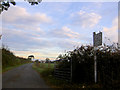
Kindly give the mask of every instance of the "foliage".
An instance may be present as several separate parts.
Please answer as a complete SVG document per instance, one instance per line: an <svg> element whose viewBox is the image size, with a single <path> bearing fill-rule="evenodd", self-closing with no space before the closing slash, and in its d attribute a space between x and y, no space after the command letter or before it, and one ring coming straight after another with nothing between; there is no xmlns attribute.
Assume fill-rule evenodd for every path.
<svg viewBox="0 0 120 90"><path fill-rule="evenodd" d="M48 58L45 59L47 64L48 63L50 62L50 59Z"/></svg>
<svg viewBox="0 0 120 90"><path fill-rule="evenodd" d="M7 10L8 10L8 8L12 5L16 5L16 1L14 0L1 0L0 3L0 15L2 11ZM32 5L36 5L42 1L43 0L23 0L28 2Z"/></svg>
<svg viewBox="0 0 120 90"><path fill-rule="evenodd" d="M73 78L72 76L73 82L78 83L85 83L89 84L94 83L94 50L93 46L87 45L88 46L84 46L78 47L72 51L68 51L65 55L61 55L64 56L58 64L59 69L64 68L62 69L66 68L71 67L71 62L72 64L72 70ZM98 79L98 83L103 85L103 87L120 87L120 64L119 66L120 60L120 52L117 48L104 45L105 46L98 47L96 51L97 59L97 67Z"/></svg>
<svg viewBox="0 0 120 90"><path fill-rule="evenodd" d="M40 63L40 65L38 66L36 65L36 61L33 65L33 67L39 74L40 72L40 75L51 88L57 88L55 89L62 88L71 88L73 90L76 88L83 88L83 86L86 88L99 88L100 86L96 84L88 85L82 84L70 83L64 80L61 80L54 77L54 64L52 63L50 63L50 65L49 69L47 63Z"/></svg>
<svg viewBox="0 0 120 90"><path fill-rule="evenodd" d="M29 55L28 58L30 60L32 60L33 57L34 60L34 55Z"/></svg>
<svg viewBox="0 0 120 90"><path fill-rule="evenodd" d="M31 61L25 58L19 57L14 55L13 52L12 52L6 47L2 47L2 65L3 69L8 67L17 65L25 63L27 63L31 62Z"/></svg>

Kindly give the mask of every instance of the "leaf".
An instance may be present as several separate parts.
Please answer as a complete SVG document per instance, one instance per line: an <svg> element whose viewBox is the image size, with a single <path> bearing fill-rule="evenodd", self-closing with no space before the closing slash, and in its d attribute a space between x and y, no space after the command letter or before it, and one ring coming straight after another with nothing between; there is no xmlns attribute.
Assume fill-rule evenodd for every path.
<svg viewBox="0 0 120 90"><path fill-rule="evenodd" d="M10 2L11 4L16 5L16 2Z"/></svg>
<svg viewBox="0 0 120 90"><path fill-rule="evenodd" d="M35 2L35 4L38 4L38 2Z"/></svg>
<svg viewBox="0 0 120 90"><path fill-rule="evenodd" d="M9 9L4 7L4 10L8 11L7 10Z"/></svg>
<svg viewBox="0 0 120 90"><path fill-rule="evenodd" d="M10 7L10 6L9 2L5 3L4 1L2 5L9 7Z"/></svg>

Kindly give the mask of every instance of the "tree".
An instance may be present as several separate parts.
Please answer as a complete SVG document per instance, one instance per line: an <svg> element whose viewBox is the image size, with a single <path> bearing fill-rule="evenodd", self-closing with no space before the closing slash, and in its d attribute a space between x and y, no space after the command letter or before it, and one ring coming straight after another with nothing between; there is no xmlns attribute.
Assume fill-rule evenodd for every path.
<svg viewBox="0 0 120 90"><path fill-rule="evenodd" d="M29 55L28 58L28 59L32 60L32 57L34 60L34 56L33 55Z"/></svg>
<svg viewBox="0 0 120 90"><path fill-rule="evenodd" d="M60 55L55 59L62 59L62 54L58 54Z"/></svg>
<svg viewBox="0 0 120 90"><path fill-rule="evenodd" d="M2 11L7 10L8 10L8 8L12 5L16 5L16 1L14 0L0 0L0 15ZM32 5L36 5L42 1L43 0L23 0L28 2Z"/></svg>
<svg viewBox="0 0 120 90"><path fill-rule="evenodd" d="M66 57L66 53L65 55L59 54L59 56L55 59L65 59Z"/></svg>
<svg viewBox="0 0 120 90"><path fill-rule="evenodd" d="M103 86L101 87L109 87L107 88L116 87L120 87L120 74L119 69L120 71L120 64L119 66L120 60L120 50L115 47L114 45L110 46L109 46L103 45L105 46L98 47L96 51L97 61L97 65L98 79L98 83L101 83L99 84ZM94 47L89 45L85 46L78 47L72 51L68 52L67 53L69 54L63 55L61 55L66 57L66 55L68 55L68 56L72 62L72 81L78 83L86 83L86 84L90 83L94 83ZM61 69L70 68L71 63L68 62L64 60L61 61L63 62L58 63L57 67L59 68L57 69Z"/></svg>
<svg viewBox="0 0 120 90"><path fill-rule="evenodd" d="M48 58L45 59L47 64L48 63L50 62L50 59Z"/></svg>

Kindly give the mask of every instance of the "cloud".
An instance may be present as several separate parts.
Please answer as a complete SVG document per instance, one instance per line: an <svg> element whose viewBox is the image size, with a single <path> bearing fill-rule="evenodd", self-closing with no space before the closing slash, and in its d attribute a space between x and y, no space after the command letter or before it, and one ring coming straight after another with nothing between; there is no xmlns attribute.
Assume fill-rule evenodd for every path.
<svg viewBox="0 0 120 90"><path fill-rule="evenodd" d="M13 49L13 53L14 52L16 56L18 56L26 58L30 55L34 55L35 57L35 59L40 59L40 55L41 56L43 57L44 55L43 54L39 52L29 51L14 51Z"/></svg>
<svg viewBox="0 0 120 90"><path fill-rule="evenodd" d="M46 33L38 26L23 25L19 24L21 25L17 24L14 24L16 25L13 25L17 32L17 30L19 30L24 32L28 32L27 33L32 35L33 36L38 37L44 35Z"/></svg>
<svg viewBox="0 0 120 90"><path fill-rule="evenodd" d="M26 27L26 29L25 30L17 29L19 30L15 29L10 29L6 27L7 28L3 28L3 42L4 44L9 46L11 48L15 50L21 50L28 51L32 49L37 50L43 49L41 50L45 49L56 48L64 50L68 50L72 48L73 50L73 46L76 46L82 44L79 42L81 38L81 40L87 39L78 33L76 32L75 32L69 28L65 26L60 29L51 30L47 32L41 33L41 29L39 27L38 31L31 32L25 31L31 27ZM19 27L17 28L24 28L21 26Z"/></svg>
<svg viewBox="0 0 120 90"><path fill-rule="evenodd" d="M26 50L30 49L28 48L33 48L39 46L41 47L39 48L44 48L48 46L50 47L49 41L45 40L44 39L41 35L38 35L41 33L35 32L33 33L27 32L24 30L20 30L5 28L3 28L3 38L2 39L3 43L4 43L13 48L20 49L19 47L24 48ZM38 38L40 38L41 36L41 39Z"/></svg>
<svg viewBox="0 0 120 90"><path fill-rule="evenodd" d="M33 25L37 24L46 23L51 23L52 21L52 19L44 13L36 13L30 14L29 11L28 13L26 9L18 6L14 6L16 7L10 7L8 11L3 12L3 18L2 16L3 20L3 23L11 23L26 24L32 24L30 25L35 24Z"/></svg>
<svg viewBox="0 0 120 90"><path fill-rule="evenodd" d="M35 59L45 60L48 56L50 60L54 60L60 54L56 52L49 52L49 53L46 51L45 52L42 52L42 51L15 51L15 50L13 50L13 53L15 53L16 56L20 56L21 57L27 58L29 55L34 55L35 56ZM46 53L45 53L46 52Z"/></svg>
<svg viewBox="0 0 120 90"><path fill-rule="evenodd" d="M36 37L36 35L31 34L24 31L21 31L13 29L10 30L6 28L4 28L3 37L2 39L3 43L3 44L8 45L11 49L16 50L21 50L28 51L32 49L36 50L40 50L54 48L58 48L63 50L64 49L69 49L74 47L72 46L78 45L79 42L75 41L69 40L69 38L65 38L67 39L63 38L64 39L59 38L51 38L46 36L42 36ZM64 26L63 30L65 28ZM69 29L68 30L69 32ZM71 35L70 36L71 38Z"/></svg>
<svg viewBox="0 0 120 90"><path fill-rule="evenodd" d="M74 41L69 39L63 39L65 40L60 40L56 42L56 45L60 48L64 50L74 50L72 49L76 46L78 46L82 43L80 41L78 42L79 41Z"/></svg>
<svg viewBox="0 0 120 90"><path fill-rule="evenodd" d="M79 38L80 36L80 34L71 30L71 29L65 26L60 29L55 29L51 31L50 32L50 33L52 37L63 38Z"/></svg>
<svg viewBox="0 0 120 90"><path fill-rule="evenodd" d="M104 36L110 39L110 41L114 42L118 42L118 18L116 17L112 22L112 26L110 28L106 27L103 27L103 30L102 30L104 34Z"/></svg>
<svg viewBox="0 0 120 90"><path fill-rule="evenodd" d="M18 37L22 37L27 36L25 34L27 33L25 31L21 31L19 30L6 28L2 28L3 34L2 32L3 36L3 40L6 39L8 39L15 36Z"/></svg>
<svg viewBox="0 0 120 90"><path fill-rule="evenodd" d="M74 26L75 25L79 25L83 28L91 28L95 26L97 23L98 25L98 23L102 17L100 15L93 12L89 13L85 11L81 10L79 12L71 14L73 21Z"/></svg>
<svg viewBox="0 0 120 90"><path fill-rule="evenodd" d="M35 34L29 32L29 33L24 30L18 30L11 28L13 29L10 29L6 27L7 28L3 28L3 39L2 37L3 44L7 45L9 48L13 50L16 55L21 56L27 57L30 54L34 54L37 58L44 59L46 58L46 56L50 57L52 59L57 57L61 51L67 50L71 50L75 47L74 46L80 45L80 42L76 41L73 41L72 38L76 38L80 35L76 32L73 32L70 28L66 27L61 28L60 30L62 31L61 34L63 34L64 37L68 37L66 38L52 38L56 36L47 37L47 34L51 33L49 32L43 36L36 36L37 32L33 33ZM62 37L62 36L63 35L59 36ZM22 27L21 25L20 27ZM28 29L27 27L26 29ZM56 35L55 33L54 35Z"/></svg>

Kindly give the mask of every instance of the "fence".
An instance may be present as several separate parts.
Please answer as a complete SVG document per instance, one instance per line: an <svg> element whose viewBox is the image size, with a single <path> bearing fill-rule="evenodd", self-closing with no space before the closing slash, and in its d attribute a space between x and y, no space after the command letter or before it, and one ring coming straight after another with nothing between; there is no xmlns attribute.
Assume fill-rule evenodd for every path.
<svg viewBox="0 0 120 90"><path fill-rule="evenodd" d="M72 66L70 60L66 59L62 60L59 60L55 62L54 69L54 76L59 79L65 80L69 82L73 81L72 80ZM64 66L67 64L69 64L68 67L61 67L61 65ZM60 66L60 67L59 68L59 66Z"/></svg>
<svg viewBox="0 0 120 90"><path fill-rule="evenodd" d="M86 58L85 63L84 61L80 63L78 61L77 63L77 58L72 58L75 60L71 62L72 61L68 62L67 60L59 61L56 65L54 69L54 75L56 78L63 79L63 80L75 82L80 83L94 83L94 63L92 58ZM98 79L97 83L101 85L103 87L111 88L113 87L117 88L115 87L120 87L120 73L119 75L120 71L119 72L120 68L120 56L116 55L117 54L110 56L109 54L105 55L106 54L100 54L97 59L97 68L98 76L97 74ZM101 58L102 56L102 60Z"/></svg>
<svg viewBox="0 0 120 90"><path fill-rule="evenodd" d="M54 70L54 75L56 78L65 80L70 82L71 80L71 69L69 68L62 69L56 68Z"/></svg>

